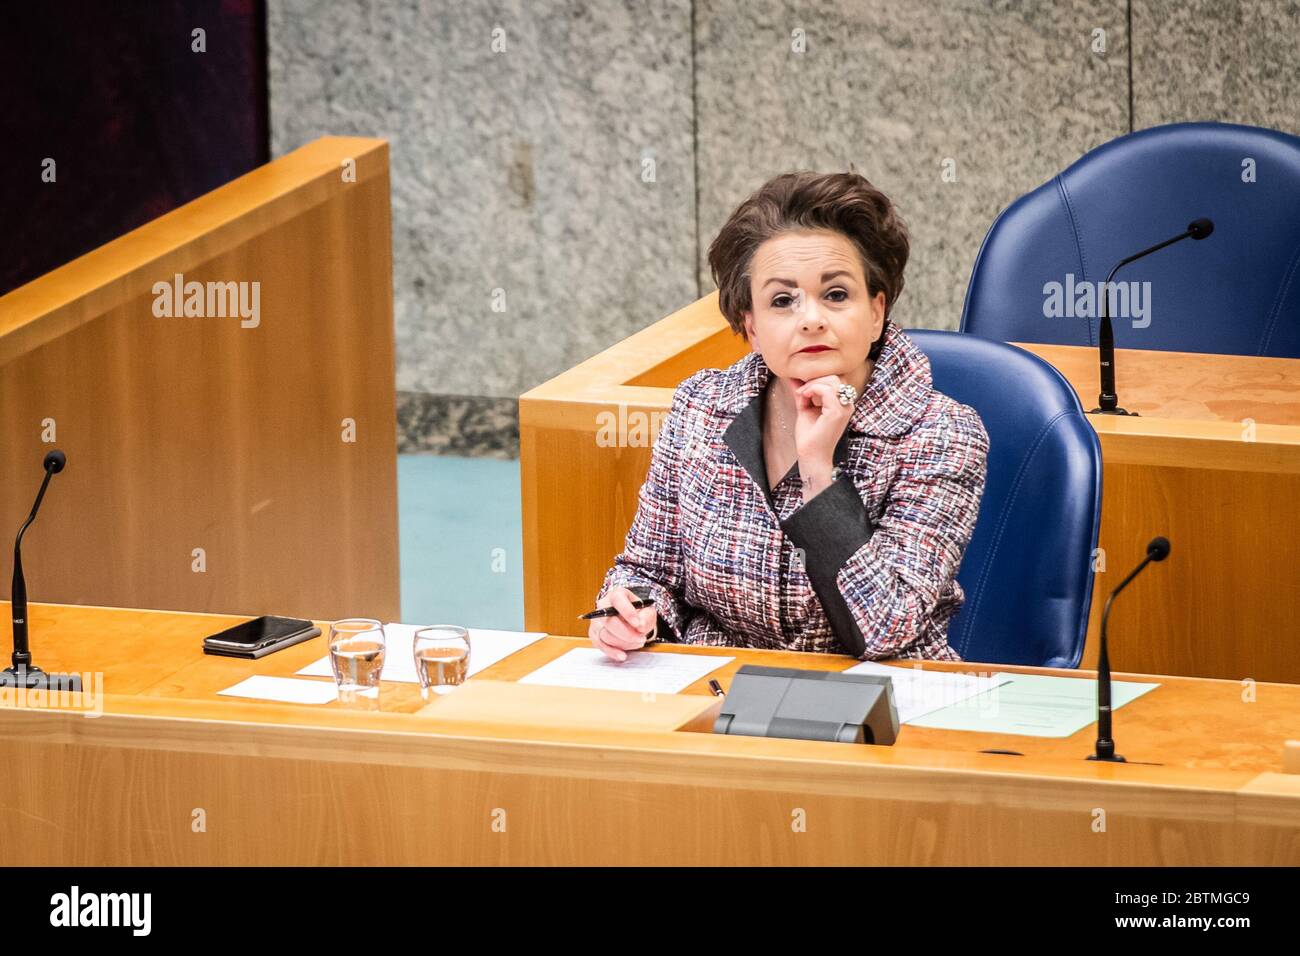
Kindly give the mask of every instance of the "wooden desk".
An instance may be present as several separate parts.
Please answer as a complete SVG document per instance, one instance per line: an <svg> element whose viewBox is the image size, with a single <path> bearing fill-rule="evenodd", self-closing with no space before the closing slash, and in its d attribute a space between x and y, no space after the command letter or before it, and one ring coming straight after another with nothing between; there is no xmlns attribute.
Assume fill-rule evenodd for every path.
<svg viewBox="0 0 1300 956"><path fill-rule="evenodd" d="M0 298L0 537L9 542L33 504L46 452L55 446L67 452L68 467L53 480L39 518L23 542L30 593L47 600L81 604L143 604L196 610L396 617L399 613L395 400L388 147L383 140L328 136L275 160ZM188 294L167 315L155 286L173 287L178 274L185 284L203 283L203 316L181 314ZM225 283L243 283L250 312L256 282L259 315L245 319L232 310ZM0 547L0 580L9 581L12 551Z"/></svg>
<svg viewBox="0 0 1300 956"><path fill-rule="evenodd" d="M1104 462L1101 546L1105 571L1097 573L1083 666L1095 666L1100 617L1106 596L1144 555L1146 542L1160 533L1171 539L1172 556L1127 590L1112 614L1112 662L1139 672L1300 683L1300 519L1293 504L1300 499L1300 360L1120 350L1116 362L1120 402L1141 417L1087 416L1100 436ZM650 442L679 382L701 368L729 366L748 350L720 316L716 291L520 397L521 459L525 576L525 628L561 631L588 608L623 543L650 460ZM1097 362L1095 349L1021 344L1059 368L1076 389L1086 410L1096 406Z"/></svg>
<svg viewBox="0 0 1300 956"><path fill-rule="evenodd" d="M479 722L462 706L447 720L438 713L455 695L426 706L413 685L384 684L379 701L363 707L274 704L214 696L216 691L254 673L288 675L325 652L320 638L257 661L204 657L199 641L232 620L218 615L32 605L34 657L45 668L101 672L103 716L0 705L0 758L10 770L0 780L0 865L454 864L634 865L763 864L1294 865L1300 862L1300 776L1281 774L1283 740L1300 735L1300 686L1260 684L1250 704L1236 682L1175 678L1116 712L1116 736L1123 754L1162 765L1088 763L1094 728L1061 740L905 728L893 748L733 737L673 729L692 709L678 696L625 695L608 722L521 721L487 705ZM841 670L854 662L844 657L717 648L664 648L674 651L736 658L714 674L726 687L742 662ZM510 682L585 641L550 636L470 679ZM643 730L615 729L625 710L640 712ZM685 692L705 709L712 703L702 679ZM8 648L9 607L0 604L0 646ZM658 728L644 714L661 702L666 722ZM1021 757L980 753L991 748L1019 750ZM576 714L588 692L571 690Z"/></svg>
<svg viewBox="0 0 1300 956"><path fill-rule="evenodd" d="M1300 683L1300 517L1293 503L1300 499L1300 360L1119 349L1115 360L1120 404L1139 417L1088 416L1101 441L1104 465L1100 545L1106 556L1106 572L1098 575L1083 666L1096 666L1101 609L1106 596L1143 556L1146 542L1159 533L1171 539L1171 558L1145 573L1115 606L1111 636L1112 659L1134 670ZM1057 367L1074 386L1086 410L1096 407L1098 386L1096 349L1016 343Z"/></svg>

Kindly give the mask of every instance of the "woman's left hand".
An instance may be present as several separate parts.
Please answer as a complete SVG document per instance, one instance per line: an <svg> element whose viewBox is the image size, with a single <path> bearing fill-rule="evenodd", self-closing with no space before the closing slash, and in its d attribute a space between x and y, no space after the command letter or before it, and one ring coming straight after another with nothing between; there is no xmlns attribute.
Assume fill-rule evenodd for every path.
<svg viewBox="0 0 1300 956"><path fill-rule="evenodd" d="M837 391L844 381L839 375L827 375L805 381L791 378L790 382L794 389L797 412L795 431L796 450L801 472L824 470L828 476L833 464L834 450L845 430L854 410L854 405L841 405Z"/></svg>

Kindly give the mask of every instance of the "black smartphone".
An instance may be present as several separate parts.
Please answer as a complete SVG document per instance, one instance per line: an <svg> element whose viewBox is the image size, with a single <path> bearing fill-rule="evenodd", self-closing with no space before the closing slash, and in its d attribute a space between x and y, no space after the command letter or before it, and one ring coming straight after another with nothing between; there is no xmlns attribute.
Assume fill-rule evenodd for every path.
<svg viewBox="0 0 1300 956"><path fill-rule="evenodd" d="M258 657L275 650L295 644L321 634L320 630L307 620L270 616L263 616L236 625L223 631L205 638L203 644L205 653L227 656Z"/></svg>

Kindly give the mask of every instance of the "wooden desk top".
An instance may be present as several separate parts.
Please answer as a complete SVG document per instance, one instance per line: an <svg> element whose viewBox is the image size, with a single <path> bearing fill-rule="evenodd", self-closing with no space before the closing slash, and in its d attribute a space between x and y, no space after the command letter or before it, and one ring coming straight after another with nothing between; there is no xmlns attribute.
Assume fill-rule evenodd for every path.
<svg viewBox="0 0 1300 956"><path fill-rule="evenodd" d="M1139 413L1134 417L1088 414L1087 418L1101 439L1106 460L1113 463L1291 473L1300 473L1300 360L1247 356L1122 349L1117 350L1115 364L1120 407ZM1041 357L1062 372L1074 388L1085 411L1096 407L1099 381L1097 349L1087 347L1011 343Z"/></svg>
<svg viewBox="0 0 1300 956"><path fill-rule="evenodd" d="M1248 419L1260 424L1300 427L1300 359L1146 350L1118 349L1115 366L1120 405L1144 418L1241 424ZM1061 371L1074 387L1086 411L1097 406L1099 386L1099 351L1091 347L1011 343L1041 357Z"/></svg>
<svg viewBox="0 0 1300 956"><path fill-rule="evenodd" d="M1159 766L1099 764L1082 759L1093 749L1094 725L1062 739L937 730L904 725L895 747L855 747L819 742L716 736L709 733L611 730L597 725L579 728L529 723L438 721L438 701L427 708L414 684L384 682L378 703L297 705L218 697L215 693L253 674L288 676L325 653L323 636L255 661L202 655L201 639L241 619L227 615L33 604L30 609L34 661L47 671L99 672L104 715L93 724L113 723L114 716L223 723L219 746L235 746L238 728L275 727L401 735L384 746L377 740L363 748L369 758L403 760L412 750L456 738L595 748L706 757L760 757L831 769L858 765L1074 779L1228 791L1253 790L1300 799L1300 775L1281 774L1284 741L1300 737L1300 685L1255 684L1253 701L1246 702L1243 685L1233 681L1117 674L1117 679L1157 680L1161 686L1117 711L1115 733L1119 750L1132 761L1157 761ZM669 645L660 650L736 658L712 675L726 685L742 663L841 671L856 662L845 656ZM514 681L574 647L588 646L585 639L550 636L489 667L474 679ZM927 668L985 673L998 670L1089 679L1091 672L987 665L930 663ZM0 710L0 732L30 731L32 714L7 702ZM12 647L8 602L0 602L0 647ZM217 745L192 733L180 742L187 746ZM684 693L709 695L705 678L690 686ZM979 753L987 748L1017 750L1023 757ZM162 746L145 732L138 739Z"/></svg>

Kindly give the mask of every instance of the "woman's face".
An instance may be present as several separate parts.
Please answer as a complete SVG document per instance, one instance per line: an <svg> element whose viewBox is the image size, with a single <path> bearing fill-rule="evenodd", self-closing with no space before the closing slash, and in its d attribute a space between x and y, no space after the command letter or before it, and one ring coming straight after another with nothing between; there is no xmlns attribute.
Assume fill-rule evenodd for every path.
<svg viewBox="0 0 1300 956"><path fill-rule="evenodd" d="M847 376L863 365L884 324L885 292L869 296L860 257L851 240L837 232L819 229L783 233L762 243L754 253L750 271L752 309L743 313L748 340L775 375L804 381L828 374ZM817 344L829 347L825 350L808 352L803 349Z"/></svg>

